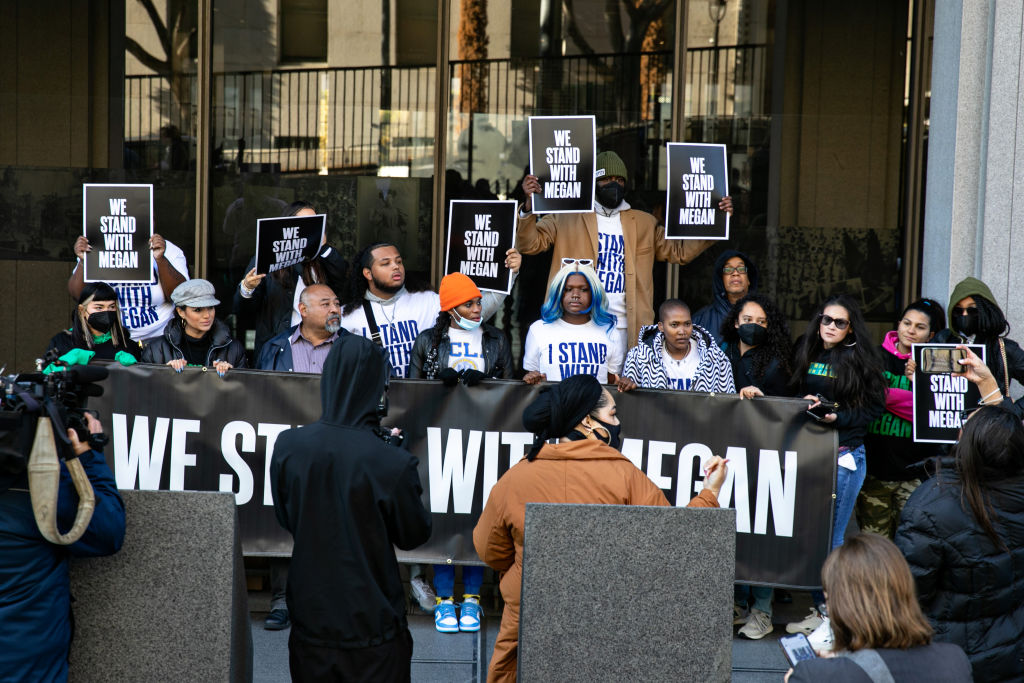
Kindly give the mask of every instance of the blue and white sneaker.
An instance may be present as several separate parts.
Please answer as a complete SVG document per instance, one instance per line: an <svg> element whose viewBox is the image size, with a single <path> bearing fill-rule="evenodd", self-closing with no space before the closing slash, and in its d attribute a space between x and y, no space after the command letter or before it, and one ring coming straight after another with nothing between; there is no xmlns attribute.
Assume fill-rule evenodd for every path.
<svg viewBox="0 0 1024 683"><path fill-rule="evenodd" d="M456 615L456 610L454 602L451 597L443 598L438 597L434 610L435 626L437 631L443 633L457 633L459 630L459 621Z"/></svg>
<svg viewBox="0 0 1024 683"><path fill-rule="evenodd" d="M481 627L481 619L483 615L479 602L479 596L466 594L461 606L461 613L459 621L459 630L463 632L478 632Z"/></svg>

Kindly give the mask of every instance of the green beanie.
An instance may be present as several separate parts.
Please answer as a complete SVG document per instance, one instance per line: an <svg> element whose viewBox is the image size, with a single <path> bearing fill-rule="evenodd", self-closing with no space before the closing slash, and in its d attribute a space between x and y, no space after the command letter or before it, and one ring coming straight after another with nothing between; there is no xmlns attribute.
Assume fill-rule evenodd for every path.
<svg viewBox="0 0 1024 683"><path fill-rule="evenodd" d="M998 305L991 291L985 283L978 279L973 277L968 277L959 282L955 287L951 295L947 311L950 326L952 329L952 323L953 309L956 303L967 297L981 297L998 307Z"/></svg>
<svg viewBox="0 0 1024 683"><path fill-rule="evenodd" d="M606 151L598 154L596 160L596 178L600 178L606 176L618 176L628 181L628 176L625 164L619 156L614 151Z"/></svg>

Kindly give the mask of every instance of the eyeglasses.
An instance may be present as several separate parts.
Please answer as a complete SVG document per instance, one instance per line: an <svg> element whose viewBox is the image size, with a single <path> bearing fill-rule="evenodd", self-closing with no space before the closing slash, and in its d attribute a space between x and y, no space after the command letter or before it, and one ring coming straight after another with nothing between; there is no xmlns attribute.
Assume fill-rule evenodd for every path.
<svg viewBox="0 0 1024 683"><path fill-rule="evenodd" d="M819 316L821 326L826 327L833 324L837 330L844 330L849 326L850 322L849 320L840 318L835 318L821 313Z"/></svg>
<svg viewBox="0 0 1024 683"><path fill-rule="evenodd" d="M728 266L722 267L722 274L729 275L733 273L744 274L748 273L748 268L745 266L734 267Z"/></svg>
<svg viewBox="0 0 1024 683"><path fill-rule="evenodd" d="M562 258L561 261L562 266L565 266L577 264L581 266L592 266L594 262L593 259Z"/></svg>
<svg viewBox="0 0 1024 683"><path fill-rule="evenodd" d="M953 315L958 316L969 315L977 315L979 310L975 307L953 307Z"/></svg>
<svg viewBox="0 0 1024 683"><path fill-rule="evenodd" d="M979 410L982 406L974 406L960 411L959 417L960 416L961 427L963 427L971 416Z"/></svg>

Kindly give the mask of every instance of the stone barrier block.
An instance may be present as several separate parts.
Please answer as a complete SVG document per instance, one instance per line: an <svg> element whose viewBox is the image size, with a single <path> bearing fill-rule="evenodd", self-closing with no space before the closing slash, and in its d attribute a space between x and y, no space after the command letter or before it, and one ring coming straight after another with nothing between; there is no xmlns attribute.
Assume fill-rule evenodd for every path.
<svg viewBox="0 0 1024 683"><path fill-rule="evenodd" d="M735 511L730 509L702 509L570 504L527 504L526 510L518 672L520 681L702 681L728 681L731 675L732 613L735 560Z"/></svg>
<svg viewBox="0 0 1024 683"><path fill-rule="evenodd" d="M73 559L71 565L71 587L74 598L75 634L71 651L70 676L73 681L252 681L252 644L245 579L234 497L230 493L146 491L123 490L127 519L126 539L120 552L112 557Z"/></svg>

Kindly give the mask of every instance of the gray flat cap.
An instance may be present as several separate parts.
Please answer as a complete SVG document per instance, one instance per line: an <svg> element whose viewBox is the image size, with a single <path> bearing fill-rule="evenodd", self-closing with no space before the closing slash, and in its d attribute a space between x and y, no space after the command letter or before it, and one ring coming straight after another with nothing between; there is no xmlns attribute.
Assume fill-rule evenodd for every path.
<svg viewBox="0 0 1024 683"><path fill-rule="evenodd" d="M184 282L176 287L171 294L171 300L174 306L199 308L215 306L221 302L214 296L215 292L214 286L209 281L202 279L192 279Z"/></svg>

